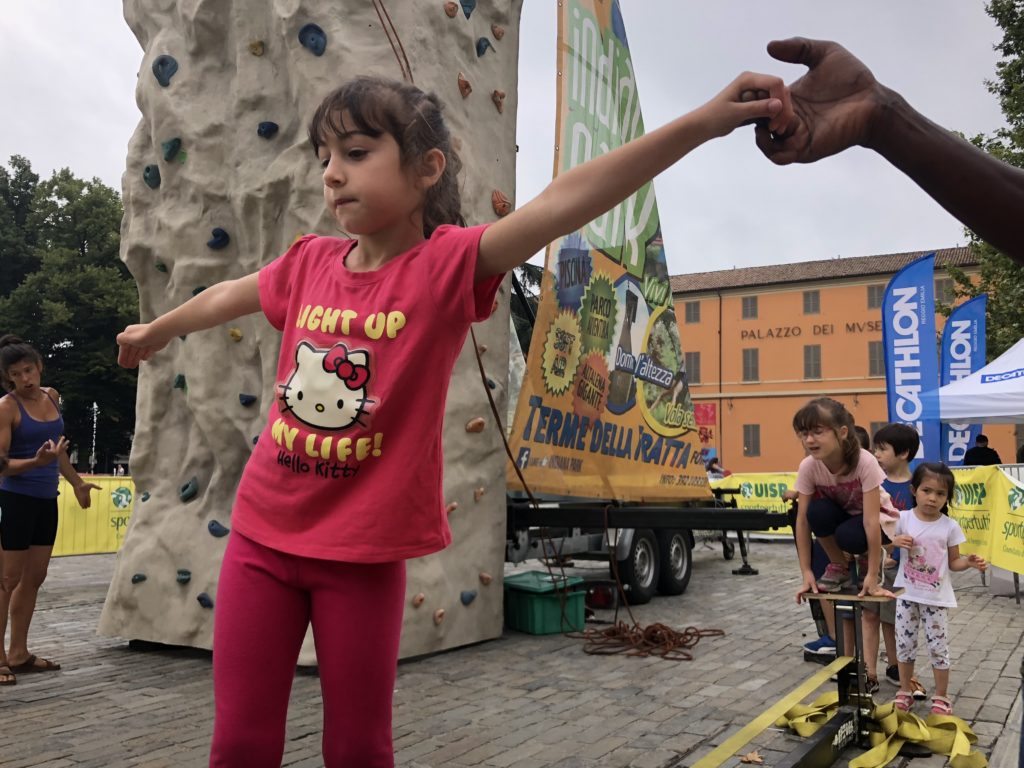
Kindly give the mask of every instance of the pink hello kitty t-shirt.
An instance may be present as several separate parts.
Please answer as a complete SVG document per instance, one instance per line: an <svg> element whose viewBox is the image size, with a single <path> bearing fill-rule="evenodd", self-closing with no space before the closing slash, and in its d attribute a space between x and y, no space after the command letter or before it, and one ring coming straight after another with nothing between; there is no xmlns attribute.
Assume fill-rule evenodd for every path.
<svg viewBox="0 0 1024 768"><path fill-rule="evenodd" d="M271 324L283 333L272 406L265 426L242 475L232 516L233 529L263 545L300 556L355 562L383 562L422 556L442 549L452 541L442 498L442 422L450 376L471 324L488 318L502 276L473 282L482 227L441 226L429 239L372 272L350 272L344 263L357 241L307 235L259 273L260 305Z"/></svg>

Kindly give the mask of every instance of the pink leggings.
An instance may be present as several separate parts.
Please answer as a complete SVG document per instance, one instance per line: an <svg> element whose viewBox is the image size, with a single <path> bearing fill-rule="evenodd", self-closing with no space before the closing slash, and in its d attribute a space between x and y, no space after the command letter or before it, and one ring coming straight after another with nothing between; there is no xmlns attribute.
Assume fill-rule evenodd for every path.
<svg viewBox="0 0 1024 768"><path fill-rule="evenodd" d="M405 563L357 564L300 557L267 548L233 531L222 564L215 605L214 662L215 721L210 765L255 768L281 765L289 697L299 652L308 624L312 623L324 708L322 750L326 767L394 768L391 734L392 703L405 592Z"/></svg>

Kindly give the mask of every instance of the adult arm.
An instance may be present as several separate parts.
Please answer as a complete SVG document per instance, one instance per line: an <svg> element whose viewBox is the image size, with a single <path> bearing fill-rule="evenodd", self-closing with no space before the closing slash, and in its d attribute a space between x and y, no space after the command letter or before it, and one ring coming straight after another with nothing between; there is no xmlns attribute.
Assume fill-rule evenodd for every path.
<svg viewBox="0 0 1024 768"><path fill-rule="evenodd" d="M81 508L86 510L91 504L90 489L100 490L100 485L85 482L77 472L71 463L67 451L68 443L62 436L61 440L63 444L57 454L60 473L70 485ZM49 393L54 400L59 402L59 392L50 388Z"/></svg>
<svg viewBox="0 0 1024 768"><path fill-rule="evenodd" d="M757 145L775 164L809 163L858 145L873 149L912 179L940 205L985 240L1018 262L1024 265L1024 239L1020 238L1016 214L1024 208L1024 170L1000 161L920 114L898 93L878 82L867 67L838 43L797 37L768 43L768 53L778 60L809 66L809 71L791 85L794 119L790 125L774 133L767 127L757 127Z"/></svg>

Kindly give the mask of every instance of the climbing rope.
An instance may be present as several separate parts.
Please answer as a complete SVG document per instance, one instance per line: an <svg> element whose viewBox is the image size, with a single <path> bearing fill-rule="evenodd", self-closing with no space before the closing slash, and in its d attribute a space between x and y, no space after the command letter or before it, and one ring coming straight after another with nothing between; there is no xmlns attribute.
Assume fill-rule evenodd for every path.
<svg viewBox="0 0 1024 768"><path fill-rule="evenodd" d="M373 0L374 6L388 41L392 48L404 79L411 84L414 84L412 69L403 46L389 14L383 3L383 0Z"/></svg>

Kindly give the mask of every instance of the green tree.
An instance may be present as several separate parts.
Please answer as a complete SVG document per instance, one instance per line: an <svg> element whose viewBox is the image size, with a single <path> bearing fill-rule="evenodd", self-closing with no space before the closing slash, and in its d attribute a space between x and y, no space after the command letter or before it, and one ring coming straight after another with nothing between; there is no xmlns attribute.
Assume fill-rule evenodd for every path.
<svg viewBox="0 0 1024 768"><path fill-rule="evenodd" d="M36 267L32 252L35 243L34 232L28 223L33 214L36 189L40 177L31 170L29 162L23 157L15 155L9 161L10 169L0 166L0 298L7 295Z"/></svg>
<svg viewBox="0 0 1024 768"><path fill-rule="evenodd" d="M16 287L0 298L0 330L15 333L34 344L44 357L44 383L56 387L62 394L67 437L78 450L80 465L89 458L93 431L92 403L97 403L97 466L104 469L115 454L129 452L134 425L136 374L117 367L114 337L125 325L138 320L137 289L118 257L122 208L118 194L97 179L83 181L66 169L55 172L47 181L33 183L33 194L16 229L15 241L27 250L26 271ZM12 157L13 177L32 178L27 162L16 166ZM0 242L0 260L6 266L10 254L6 239Z"/></svg>

